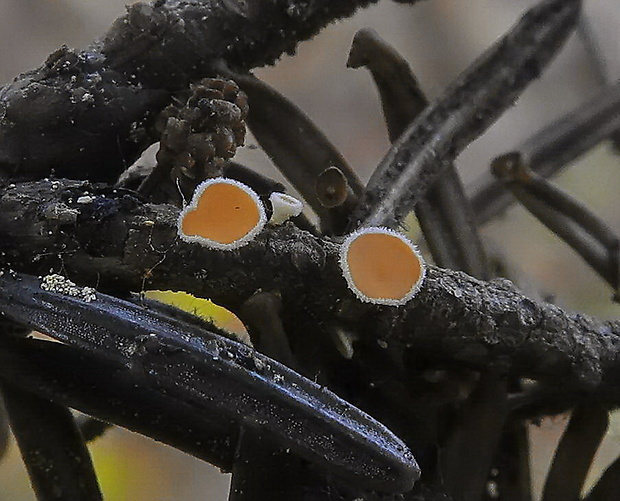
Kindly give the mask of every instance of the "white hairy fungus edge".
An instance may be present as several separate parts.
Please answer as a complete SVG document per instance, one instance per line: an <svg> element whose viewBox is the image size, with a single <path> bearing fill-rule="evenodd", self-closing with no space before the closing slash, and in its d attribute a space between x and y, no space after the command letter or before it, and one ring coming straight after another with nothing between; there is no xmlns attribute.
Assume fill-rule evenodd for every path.
<svg viewBox="0 0 620 501"><path fill-rule="evenodd" d="M423 257L417 246L401 233L386 227L378 226L367 226L359 229L349 234L340 247L339 256L339 263L348 287L356 296L360 301L374 304L392 306L403 306L415 296L421 288L426 275L427 267ZM414 254L420 263L420 275L418 279L407 293L403 297L398 299L388 298L375 298L367 296L361 291L356 286L347 261L347 256L350 245L360 236L366 234L375 234L380 233L391 235L396 237L406 244Z"/></svg>
<svg viewBox="0 0 620 501"><path fill-rule="evenodd" d="M253 240L263 229L267 221L267 219L264 207L257 193L250 187L234 179L222 177L217 177L205 180L197 186L192 196L192 200L181 212L177 221L177 228L179 237L185 242L196 243L209 248L220 250L231 251L244 246ZM190 212L197 209L199 201L206 189L215 184L227 184L236 186L246 192L255 203L258 209L259 216L259 220L253 228L241 238L229 243L223 243L206 238L199 235L187 235L182 230L182 222L184 217Z"/></svg>

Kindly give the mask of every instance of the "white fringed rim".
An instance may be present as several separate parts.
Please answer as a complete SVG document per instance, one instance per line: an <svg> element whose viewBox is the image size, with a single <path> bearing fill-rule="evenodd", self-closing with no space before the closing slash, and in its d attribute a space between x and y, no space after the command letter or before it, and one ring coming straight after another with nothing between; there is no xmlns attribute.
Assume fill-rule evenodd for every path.
<svg viewBox="0 0 620 501"><path fill-rule="evenodd" d="M240 182L233 179L222 177L218 177L205 180L197 186L190 202L181 212L177 224L178 236L185 242L198 243L206 247L219 250L235 250L247 244L255 238L263 229L267 221L265 210L263 205L257 193L250 187ZM187 235L182 230L182 222L186 215L197 209L200 200L206 190L211 186L217 184L226 184L235 186L242 190L253 200L257 207L259 216L259 220L255 226L247 233L242 237L230 243L223 243L198 235Z"/></svg>
<svg viewBox="0 0 620 501"><path fill-rule="evenodd" d="M418 249L406 236L401 233L385 227L375 226L367 226L359 229L349 234L341 246L339 256L339 263L345 279L349 288L357 297L360 301L380 305L397 306L401 306L405 304L415 296L419 291L426 275L426 265L423 257ZM405 244L412 252L418 261L420 268L420 275L418 279L404 296L398 299L390 298L381 298L369 297L357 288L349 267L348 260L348 254L351 244L362 235L379 233L392 236L397 238Z"/></svg>

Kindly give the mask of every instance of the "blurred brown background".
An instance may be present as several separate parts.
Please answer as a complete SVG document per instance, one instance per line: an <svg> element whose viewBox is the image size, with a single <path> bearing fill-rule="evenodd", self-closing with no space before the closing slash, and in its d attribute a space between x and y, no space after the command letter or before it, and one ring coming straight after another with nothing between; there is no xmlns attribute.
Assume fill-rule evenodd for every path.
<svg viewBox="0 0 620 501"><path fill-rule="evenodd" d="M276 66L256 72L304 109L366 179L389 145L375 90L368 74L361 70L348 70L345 66L350 41L358 28L371 27L400 51L409 61L429 97L437 96L474 58L515 22L522 11L536 2L529 0L432 0L410 7L385 0L350 19L326 29L315 40L302 44L296 56L283 58ZM461 155L457 164L468 185L488 169L491 158L516 146L536 130L595 94L602 82L602 72L609 79L620 79L620 11L616 0L585 0L585 8L603 58L603 68L592 59L576 35L542 78L531 87L508 114ZM114 429L92 447L106 498L111 501L226 500L227 476L196 460L128 432ZM551 293L560 306L606 317L620 317L620 308L610 302L611 291L575 254L523 210L515 207L482 231L490 250L501 247L517 272L518 285L532 294ZM20 72L39 65L47 55L62 44L78 48L104 33L111 22L124 12L124 0L0 0L0 84L8 81ZM603 216L620 234L620 215L618 197L620 178L619 159L605 143L562 172L556 181ZM534 479L537 490L565 418L559 417L532 428ZM0 501L33 500L25 473L13 443L10 462L0 464ZM240 154L243 162L277 177L262 153L246 148ZM611 431L596 468L606 465L620 451L617 432Z"/></svg>

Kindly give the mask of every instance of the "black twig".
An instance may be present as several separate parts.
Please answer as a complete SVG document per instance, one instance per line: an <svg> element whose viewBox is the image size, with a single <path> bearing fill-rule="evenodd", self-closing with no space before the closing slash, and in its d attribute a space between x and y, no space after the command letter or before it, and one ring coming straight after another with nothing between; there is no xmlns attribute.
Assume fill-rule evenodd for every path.
<svg viewBox="0 0 620 501"><path fill-rule="evenodd" d="M463 271L486 280L490 275L484 251L474 221L472 209L465 195L463 186L454 164L449 162L442 176L433 185L415 207L415 212L435 262L439 266ZM380 94L384 114L388 128L390 141L394 142L427 106L428 102L407 62L372 30L365 29L357 32L353 41L347 65L354 68L364 66L370 70Z"/></svg>
<svg viewBox="0 0 620 501"><path fill-rule="evenodd" d="M249 127L262 148L277 167L320 218L322 230L328 234L341 234L346 226L350 212L357 202L357 197L363 192L363 187L357 176L338 151L314 123L294 104L265 83L253 76L233 73L227 73L248 96L250 109L247 121ZM335 166L344 176L348 185L345 198L340 204L331 207L325 206L317 192L317 185L322 172Z"/></svg>
<svg viewBox="0 0 620 501"><path fill-rule="evenodd" d="M347 67L352 68L364 67L370 71L380 96L383 112L388 130L390 142L394 142L407 128L428 106L428 101L406 60L391 46L372 29L366 28L358 31L354 36L347 61Z"/></svg>
<svg viewBox="0 0 620 501"><path fill-rule="evenodd" d="M585 206L531 170L516 152L497 158L492 165L493 173L502 180L524 207L552 231L567 243L616 291L620 284L619 258L620 240L609 226Z"/></svg>
<svg viewBox="0 0 620 501"><path fill-rule="evenodd" d="M343 499L329 488L329 483L325 475L317 475L310 465L288 451L276 446L267 437L263 437L241 431L239 439L239 445L236 452L228 501L284 501L310 498L318 495L321 501L334 501Z"/></svg>
<svg viewBox="0 0 620 501"><path fill-rule="evenodd" d="M10 432L8 418L4 405L0 396L0 461L3 459L8 449L9 444L10 440Z"/></svg>
<svg viewBox="0 0 620 501"><path fill-rule="evenodd" d="M71 413L66 407L51 402L29 392L14 388L10 383L3 382L2 387L3 399L9 415L12 430L18 444L34 490L39 501L63 501L69 499L79 501L102 501L102 497L89 453L81 436Z"/></svg>
<svg viewBox="0 0 620 501"><path fill-rule="evenodd" d="M84 353L59 343L28 339L10 339L0 339L0 377L23 390L68 407L73 408L106 422L110 422L167 444L228 471L232 468L236 431L235 427L214 418L180 399L169 396L153 387L139 371L133 371L122 364ZM76 380L76 373L81 376Z"/></svg>
<svg viewBox="0 0 620 501"><path fill-rule="evenodd" d="M171 94L202 78L217 75L215 64L224 61L232 68L242 71L272 63L285 52L293 52L300 41L308 39L333 20L352 15L357 8L366 6L377 0L279 0L261 2L206 0L200 1L157 0L149 4L141 2L132 4L125 15L115 22L105 36L82 52L62 48L50 56L40 68L23 74L0 90L0 175L22 179L40 179L53 173L60 177L115 182L119 174L129 166L153 140L147 133L148 123L169 101Z"/></svg>
<svg viewBox="0 0 620 501"><path fill-rule="evenodd" d="M5 273L0 279L0 309L8 318L41 331L64 342L105 359L122 361L136 371L144 373L146 379L156 381L156 388L172 397L191 404L222 421L237 423L256 433L267 433L278 443L328 471L368 488L389 492L402 492L410 489L419 475L417 464L405 445L385 427L369 416L332 393L282 365L246 346L209 331L203 330L132 303L98 293L95 299L43 290L39 279L25 275L12 277ZM73 329L67 332L64 314L72 310ZM337 471L333 468L334 463L340 465Z"/></svg>
<svg viewBox="0 0 620 501"><path fill-rule="evenodd" d="M453 424L442 454L442 470L447 491L455 501L476 501L480 499L485 489L495 452L501 436L507 414L507 381L494 374L484 374L475 390L459 413L457 419Z"/></svg>
<svg viewBox="0 0 620 501"><path fill-rule="evenodd" d="M80 416L75 418L81 434L85 442L91 442L103 436L113 425L109 423L90 416Z"/></svg>
<svg viewBox="0 0 620 501"><path fill-rule="evenodd" d="M515 100L523 89L538 75L557 52L572 31L578 17L581 4L579 0L547 0L527 12L517 24L454 82L441 97L425 110L392 147L374 172L368 184L366 194L355 213L354 224L382 225L391 226L398 224L423 196L447 165L472 141L484 132Z"/></svg>
<svg viewBox="0 0 620 501"><path fill-rule="evenodd" d="M595 404L591 404L577 407L573 412L568 425L555 452L551 467L546 479L541 501L570 500L578 500L596 452L607 430L609 422L608 410Z"/></svg>
<svg viewBox="0 0 620 501"><path fill-rule="evenodd" d="M327 325L345 305L344 297L356 313L350 328L361 328L371 341L377 339L377 333L389 329L388 344L395 343L395 349L416 351L430 361L450 361L479 368L497 366L514 374L589 392L601 389L611 401L616 400L617 382L610 376L617 364L615 341L620 332L619 323L601 321L589 316L570 314L548 303L534 301L521 294L507 281L480 282L462 273L429 267L423 286L414 300L401 309L378 309L354 301L349 292L338 265L338 246L329 240L315 237L291 224L266 228L254 241L236 252L217 252L177 240L178 210L172 207L144 204L122 192L116 192L79 181L51 180L19 184L0 193L0 257L7 268L40 275L62 266L69 277L78 277L83 285L98 285L108 290L139 290L143 288L184 290L235 310L256 290L278 290L282 297L284 326L292 325L316 346L323 333L317 329L316 318ZM87 194L89 198L87 205L76 201ZM308 357L323 356L310 351Z"/></svg>
<svg viewBox="0 0 620 501"><path fill-rule="evenodd" d="M587 54L595 72L597 78L601 84L606 85L611 79L611 72L607 62L601 51L600 41L596 34L595 28L587 8L580 17L577 29L577 33Z"/></svg>
<svg viewBox="0 0 620 501"><path fill-rule="evenodd" d="M582 14L578 27L578 31L584 47L589 56L598 78L602 85L612 84L620 79L620 62L618 59L617 51L612 52L609 47L605 47L603 36L608 36L613 31L604 26L596 27L591 15L591 10L598 4L593 4ZM617 152L620 152L620 128L611 133L610 138ZM615 64L610 64L610 58Z"/></svg>
<svg viewBox="0 0 620 501"><path fill-rule="evenodd" d="M531 490L531 477L529 448L528 425L521 421L510 418L505 423L503 433L497 448L487 485L487 489L482 499L486 501L492 501L499 498L503 501L531 501L532 497Z"/></svg>
<svg viewBox="0 0 620 501"><path fill-rule="evenodd" d="M620 83L604 88L594 97L538 132L516 149L530 168L540 175L547 178L552 176L594 146L607 139L620 129ZM472 191L471 200L477 220L480 224L486 223L508 207L514 199L490 173L477 182Z"/></svg>

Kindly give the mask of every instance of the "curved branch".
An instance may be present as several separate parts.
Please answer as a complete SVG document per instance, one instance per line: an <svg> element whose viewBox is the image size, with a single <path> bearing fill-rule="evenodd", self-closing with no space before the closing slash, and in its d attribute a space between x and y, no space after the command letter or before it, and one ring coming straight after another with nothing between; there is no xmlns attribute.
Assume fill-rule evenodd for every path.
<svg viewBox="0 0 620 501"><path fill-rule="evenodd" d="M129 7L127 14L116 21L102 40L79 52L64 47L53 53L41 67L21 75L0 90L0 176L24 179L38 179L49 175L53 170L57 176L111 182L152 142L148 128L149 118L167 103L170 93L187 86L190 81L217 74L216 63L224 61L232 68L244 70L273 63L283 52L292 53L299 42L315 35L321 28L337 19L349 16L359 7L364 7L378 0L329 0L301 1L279 0L257 1L217 0L158 0L149 4L137 3Z"/></svg>

